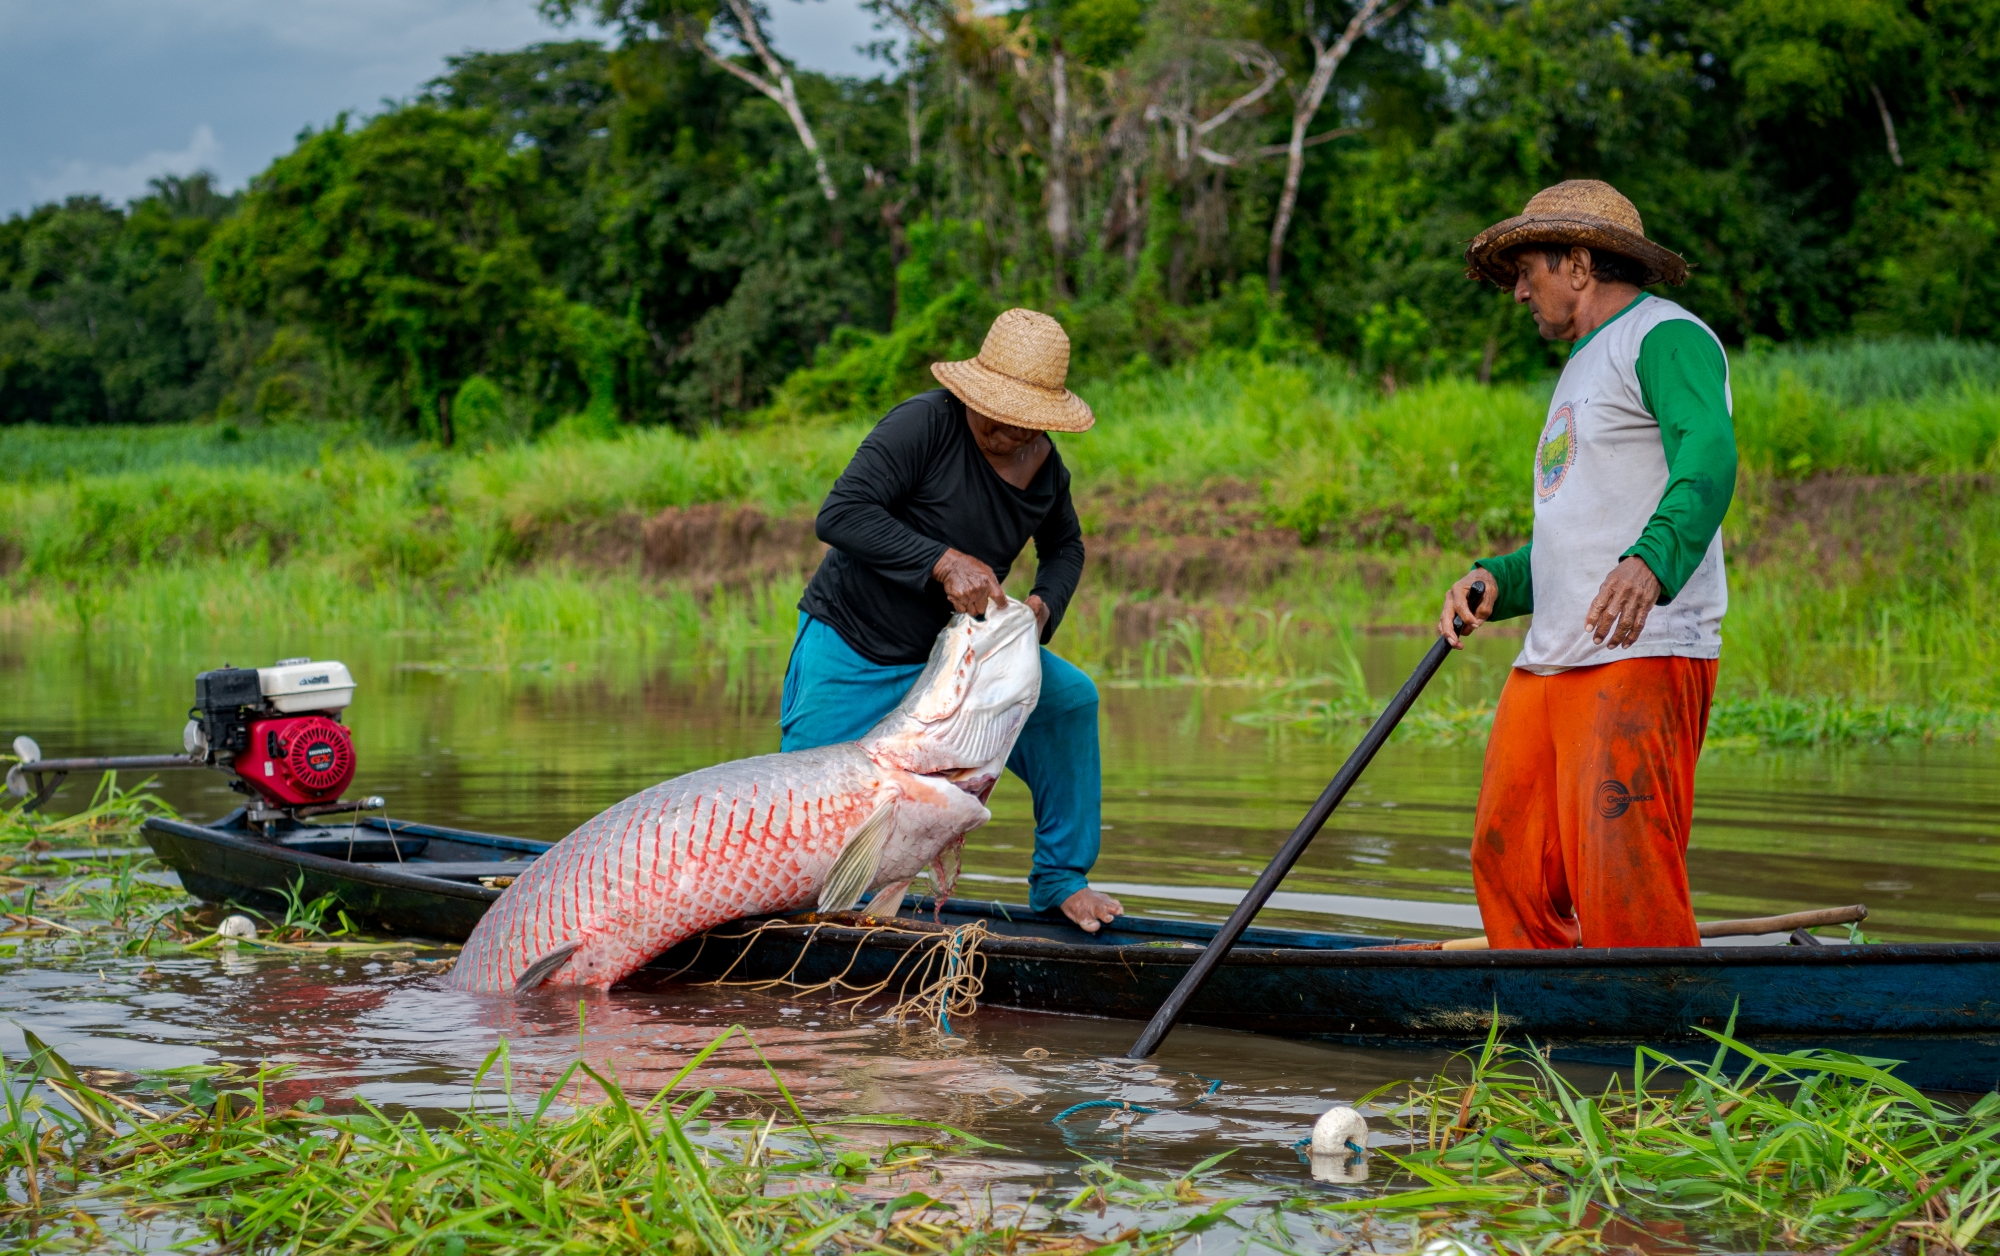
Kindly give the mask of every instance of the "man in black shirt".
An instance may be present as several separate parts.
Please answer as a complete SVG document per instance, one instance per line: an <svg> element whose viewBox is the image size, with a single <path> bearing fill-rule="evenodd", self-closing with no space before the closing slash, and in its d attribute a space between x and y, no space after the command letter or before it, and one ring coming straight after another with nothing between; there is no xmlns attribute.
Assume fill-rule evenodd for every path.
<svg viewBox="0 0 2000 1256"><path fill-rule="evenodd" d="M895 707L921 672L935 640L954 610L975 614L1008 600L1000 585L1030 538L1037 555L1036 583L1027 600L1048 642L1061 622L1082 570L1084 549L1066 470L1047 432L1084 432L1095 422L1087 404L1064 388L1070 343L1055 319L1017 308L997 318L977 358L931 368L944 386L896 406L865 439L821 507L816 532L831 548L805 591L781 706L782 749L789 752L858 738ZM1123 911L1121 904L1085 883L1099 850L1101 791L1096 687L1082 671L1043 648L1041 695L1007 762L1033 795L1037 828L1029 901L1038 910L1058 910L1092 933Z"/></svg>

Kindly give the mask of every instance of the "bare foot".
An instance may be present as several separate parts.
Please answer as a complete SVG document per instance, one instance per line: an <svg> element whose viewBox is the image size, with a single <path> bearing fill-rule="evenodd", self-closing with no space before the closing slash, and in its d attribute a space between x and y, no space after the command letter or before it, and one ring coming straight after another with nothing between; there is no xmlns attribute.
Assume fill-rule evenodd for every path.
<svg viewBox="0 0 2000 1256"><path fill-rule="evenodd" d="M1123 914L1122 904L1117 900L1096 890L1086 887L1075 892L1061 903L1061 911L1080 928L1089 933L1097 933L1102 925Z"/></svg>

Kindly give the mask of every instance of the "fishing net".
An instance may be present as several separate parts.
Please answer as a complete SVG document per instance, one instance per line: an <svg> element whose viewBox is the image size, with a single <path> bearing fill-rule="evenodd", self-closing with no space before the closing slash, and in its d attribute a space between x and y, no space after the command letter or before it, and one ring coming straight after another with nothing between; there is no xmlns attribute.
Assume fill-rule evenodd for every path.
<svg viewBox="0 0 2000 1256"><path fill-rule="evenodd" d="M952 926L845 915L827 920L764 920L751 925L742 933L708 935L718 940L740 943L741 949L720 976L698 983L762 991L781 989L800 995L826 994L855 1017L863 1005L885 997L895 999L884 1013L898 1022L912 1020L928 1024L949 1036L951 1016L972 1016L983 993L987 960L980 947L991 934L983 920ZM747 980L731 978L763 940L774 935L787 935L781 944L798 948L789 966L779 975ZM851 945L845 966L836 974L811 982L797 975L815 947ZM878 944L885 935L913 939L899 951L888 972L872 981L854 976L865 956L891 949ZM839 929L838 938L822 940L820 935L828 929ZM699 962L699 952L681 972ZM792 940L799 932L806 935L802 943Z"/></svg>

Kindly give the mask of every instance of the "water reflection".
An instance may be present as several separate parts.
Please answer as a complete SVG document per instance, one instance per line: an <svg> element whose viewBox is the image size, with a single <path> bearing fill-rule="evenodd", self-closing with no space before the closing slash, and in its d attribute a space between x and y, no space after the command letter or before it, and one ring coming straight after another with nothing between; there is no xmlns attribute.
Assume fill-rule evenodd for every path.
<svg viewBox="0 0 2000 1256"><path fill-rule="evenodd" d="M267 641L107 643L61 635L0 642L0 734L33 733L48 754L156 752L173 747L199 668L303 653L344 659L361 682L350 716L361 760L355 790L386 795L397 815L552 839L627 794L684 771L777 748L776 700L784 653L752 650L732 670L668 658L559 645L525 660L454 662L464 645L422 636ZM1984 745L1771 753L1710 752L1700 766L1690 870L1699 915L1720 919L1866 901L1871 937L2000 938L2000 748ZM1097 878L1137 886L1198 887L1205 902L1133 892L1134 905L1156 914L1218 919L1228 908L1214 891L1246 886L1352 746L1351 729L1329 738L1245 725L1233 718L1263 697L1251 688L1104 688L1105 834ZM1466 926L1473 905L1468 844L1482 748L1391 743L1283 888L1291 895L1366 896L1437 904L1429 918L1405 911L1396 932L1444 934ZM970 839L965 869L997 896L1026 881L1033 836L1027 791L1009 776L994 794L996 821ZM1495 688L1516 643L1488 638L1439 677L1467 701ZM163 793L190 815L216 815L237 801L217 775L183 772L162 777ZM1268 921L1382 933L1381 920L1343 914L1338 899L1291 899L1268 910ZM1398 683L1425 643L1394 637L1365 640L1361 663L1378 694ZM90 784L73 780L56 805L78 802Z"/></svg>
<svg viewBox="0 0 2000 1256"><path fill-rule="evenodd" d="M1384 1082L1435 1071L1447 1057L1437 1053L1369 1052L1187 1026L1150 1062L1123 1061L1132 1027L1121 1022L990 1009L954 1022L958 1045L947 1045L933 1029L861 1015L821 1002L681 983L577 998L555 994L524 1000L448 991L423 967L378 960L193 955L152 961L134 958L31 964L0 960L0 1054L20 1059L26 1027L81 1067L126 1071L220 1064L288 1066L268 1090L274 1107L321 1095L337 1110L364 1101L395 1111L460 1109L474 1096L474 1074L504 1041L507 1055L479 1084L483 1102L540 1094L580 1058L634 1094L650 1094L682 1082L737 1095L776 1101L779 1083L815 1118L880 1111L943 1122L1006 1146L987 1166L1002 1176L1037 1176L1074 1167L1079 1153L1165 1173L1182 1171L1200 1157L1234 1148L1240 1167L1304 1176L1292 1146L1335 1098L1353 1099ZM695 1055L737 1023L749 1029L690 1072ZM1051 1123L1059 1111L1091 1100L1158 1109L1100 1107Z"/></svg>
<svg viewBox="0 0 2000 1256"><path fill-rule="evenodd" d="M1184 1026L1148 1066L1120 1061L1136 1025L990 1008L953 1023L961 1042L814 1001L711 987L667 985L587 998L492 999L443 989L410 957L295 961L238 955L0 963L0 1051L18 1059L26 1025L81 1065L130 1071L219 1063L290 1065L272 1098L433 1110L463 1106L481 1062L505 1042L507 1075L520 1094L550 1086L578 1056L638 1092L669 1085L730 1024L745 1024L756 1043L730 1043L695 1074L698 1084L770 1098L781 1083L814 1115L883 1110L950 1123L1009 1148L949 1172L1038 1186L1090 1156L1167 1174L1223 1149L1250 1176L1297 1185L1310 1179L1292 1145L1330 1103L1439 1068L1441 1055L1362 1051ZM64 636L0 642L0 738L31 732L48 754L157 752L174 747L197 669L302 654L343 658L361 681L351 718L362 762L356 790L387 795L398 815L552 839L628 793L684 771L776 748L775 704L782 652L754 652L728 673L669 658L579 654L467 667L430 637L106 644ZM1983 746L1705 757L1690 869L1699 912L1710 919L1867 901L1870 934L1889 937L2000 938L2000 753ZM1132 909L1218 919L1318 793L1353 741L1252 728L1232 718L1260 699L1255 690L1105 688L1105 843L1097 878L1120 885ZM1267 921L1421 935L1471 927L1473 905L1467 845L1481 762L1478 746L1390 745L1292 877ZM969 842L966 869L981 896L1024 884L1033 840L1026 792L1009 777L995 795L996 821ZM237 802L218 775L164 775L161 792L188 815L215 816ZM1401 679L1422 642L1370 641L1364 663L1379 692ZM1460 669L1462 687L1496 684L1512 643L1488 640ZM1159 1109L1092 1108L1052 1125L1057 1112L1094 1099ZM73 781L56 805L80 803L91 782ZM1398 899L1410 907L1362 909L1355 899Z"/></svg>

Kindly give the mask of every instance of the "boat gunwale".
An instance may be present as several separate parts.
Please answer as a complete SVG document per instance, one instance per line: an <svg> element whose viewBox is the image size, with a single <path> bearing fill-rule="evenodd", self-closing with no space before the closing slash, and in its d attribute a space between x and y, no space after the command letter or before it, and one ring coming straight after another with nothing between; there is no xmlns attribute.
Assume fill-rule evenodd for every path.
<svg viewBox="0 0 2000 1256"><path fill-rule="evenodd" d="M348 861L282 846L262 839L208 826L153 816L143 823L142 830L211 842L224 847L263 858L292 863L312 871L392 888L418 891L491 904L500 897L501 891L479 885ZM271 887L247 887L268 892Z"/></svg>
<svg viewBox="0 0 2000 1256"><path fill-rule="evenodd" d="M1375 946L1311 946L1237 945L1223 961L1229 967L1547 970L1624 968L1701 969L1836 964L2000 963L2000 942L1825 944L1818 946L1749 946L1540 950L1398 950L1394 939L1367 939ZM273 844L261 838L180 820L152 816L141 828L211 844L361 883L492 904L504 891L470 883L342 860ZM1134 962L1189 967L1205 948L1197 944L1168 947L1142 942L1074 942L990 932L980 943L981 950L996 957L1084 962L1129 968ZM874 927L829 921L787 920L788 913L748 917L722 924L682 941L669 951L694 943L736 942L772 929L819 931L815 941L908 950L939 936L939 926L898 930L889 919ZM1043 913L993 899L947 899L944 912L1021 923L1056 923ZM1259 930L1313 937L1366 938L1263 926ZM526 841L456 829L452 840L475 842L483 837ZM1161 925L1214 929L1205 922L1159 920ZM1154 923L1154 917L1130 916L1124 921ZM720 932L749 925L743 933Z"/></svg>
<svg viewBox="0 0 2000 1256"><path fill-rule="evenodd" d="M1723 968L1802 964L2000 962L2000 943L1883 943L1824 945L1818 947L1744 946L1681 948L1577 948L1566 950L1395 950L1364 947L1297 947L1237 945L1222 962L1230 966L1297 968L1306 967L1456 969ZM991 932L979 941L981 953L1011 958L1085 961L1126 967L1135 961L1183 967L1191 965L1205 948L1199 946L1170 948L1143 943L1075 943ZM763 916L728 922L686 941L730 942L751 938L775 926L824 932L814 940L908 950L940 936L931 930L898 930L886 919L883 928L787 919L783 916ZM754 929L734 934L720 932L743 924Z"/></svg>

